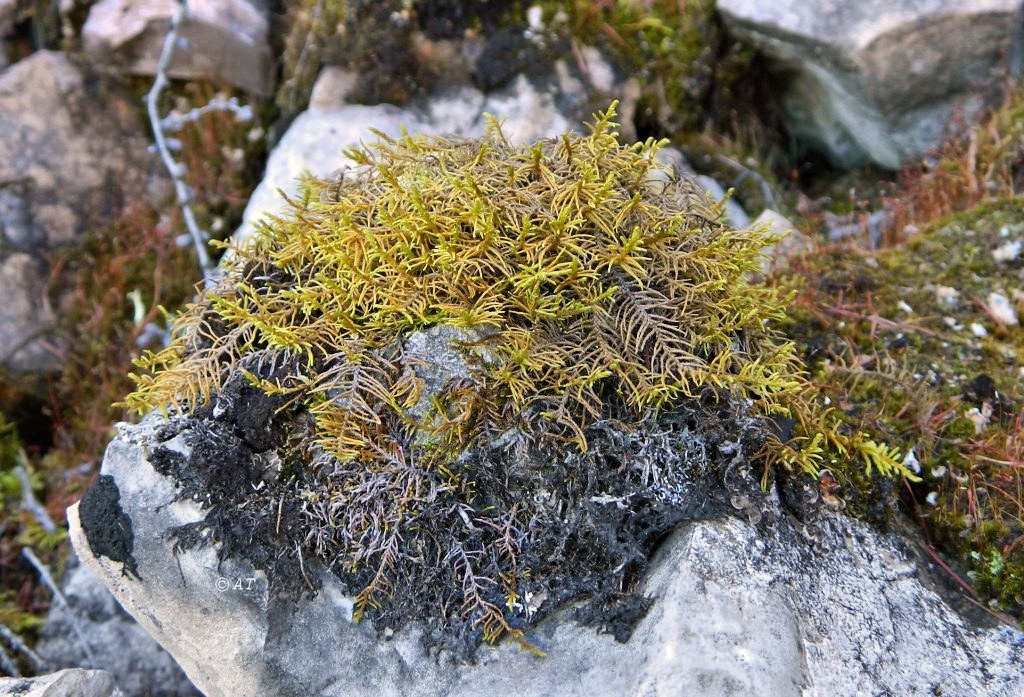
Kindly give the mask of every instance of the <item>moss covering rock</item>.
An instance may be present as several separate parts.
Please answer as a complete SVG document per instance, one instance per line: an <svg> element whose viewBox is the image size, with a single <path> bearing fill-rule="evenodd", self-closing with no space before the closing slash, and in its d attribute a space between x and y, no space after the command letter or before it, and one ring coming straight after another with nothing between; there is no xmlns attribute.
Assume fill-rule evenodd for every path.
<svg viewBox="0 0 1024 697"><path fill-rule="evenodd" d="M786 295L751 280L772 237L761 230L732 230L720 221L721 212L691 181L671 179L653 157L657 142L619 146L608 113L596 119L587 136L567 135L522 149L509 145L495 124L480 141L407 136L349 152L354 166L333 181L311 180L286 213L266 221L252 244L236 249L223 279L177 320L174 344L143 359L130 405L142 411L160 407L173 418L162 439L190 430L189 454L166 447L153 463L211 510L204 522L179 532L184 547L219 540L222 553L243 555L281 584L317 589L302 560L316 558L337 574L357 598L357 617L368 611L382 628L415 619L438 623L469 642L512 634L571 598L589 596L593 619L625 635L644 607L631 593L657 541L679 521L738 508L757 520L761 481L770 481L769 463L786 462L811 475L827 451L843 463L860 455L868 470L887 475L904 471L892 450L843 429L815 401L792 346L772 328L784 315ZM440 331L448 347L416 350Z"/></svg>

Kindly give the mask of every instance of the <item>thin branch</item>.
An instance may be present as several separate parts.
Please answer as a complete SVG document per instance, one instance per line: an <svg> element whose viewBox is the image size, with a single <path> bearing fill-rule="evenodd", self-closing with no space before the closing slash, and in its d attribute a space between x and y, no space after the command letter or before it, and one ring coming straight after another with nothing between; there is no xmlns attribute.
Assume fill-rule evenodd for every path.
<svg viewBox="0 0 1024 697"><path fill-rule="evenodd" d="M86 641L76 616L58 586L54 581L47 567L43 564L29 547L22 547L22 554L36 570L42 581L52 593L55 601L66 613L73 630L87 659L86 668L96 668L95 659Z"/></svg>
<svg viewBox="0 0 1024 697"><path fill-rule="evenodd" d="M210 285L214 275L214 268L206 248L208 236L206 232L200 229L197 223L190 203L191 195L184 179L185 167L173 159L159 112L158 105L160 96L169 83L167 73L180 32L182 22L187 12L187 0L180 0L172 19L171 28L165 38L156 68L156 72L154 82L145 99L148 117L153 131L157 151L173 182L178 203L182 211L183 217L197 254L206 285Z"/></svg>
<svg viewBox="0 0 1024 697"><path fill-rule="evenodd" d="M33 665L37 673L45 672L47 669L47 663L40 657L22 641L20 637L4 625L0 624L0 634L12 648L24 655Z"/></svg>
<svg viewBox="0 0 1024 697"><path fill-rule="evenodd" d="M733 189L748 178L753 178L759 185L767 204L774 209L778 209L778 202L774 192L768 181L758 173L735 160L724 155L718 154L714 158L721 163L739 172L739 176L733 183Z"/></svg>
<svg viewBox="0 0 1024 697"><path fill-rule="evenodd" d="M253 116L252 108L248 105L240 105L236 97L225 99L221 96L216 96L204 106L192 109L184 114L172 113L162 119L161 126L164 131L177 131L189 124L197 121L208 113L219 112L232 112L239 121L243 122L251 120Z"/></svg>
<svg viewBox="0 0 1024 697"><path fill-rule="evenodd" d="M34 495L28 473L24 464L27 460L23 451L18 453L21 463L13 469L21 484L22 490L22 499L21 508L31 514L45 531L49 534L57 533L57 527L47 511L39 502Z"/></svg>
<svg viewBox="0 0 1024 697"><path fill-rule="evenodd" d="M3 647L4 646L0 645L0 671L9 676L17 678L22 677L21 673L18 669L16 663L11 658Z"/></svg>

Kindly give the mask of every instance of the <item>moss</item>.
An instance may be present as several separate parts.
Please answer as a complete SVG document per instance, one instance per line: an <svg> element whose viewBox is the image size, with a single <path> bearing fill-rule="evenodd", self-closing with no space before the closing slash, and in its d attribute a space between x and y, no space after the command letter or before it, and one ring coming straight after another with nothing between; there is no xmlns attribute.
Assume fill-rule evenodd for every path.
<svg viewBox="0 0 1024 697"><path fill-rule="evenodd" d="M977 590L990 598L1000 608L1018 608L1024 605L1024 564L1008 560L998 548L987 547L981 552L972 552L972 559L976 562L973 577Z"/></svg>
<svg viewBox="0 0 1024 697"><path fill-rule="evenodd" d="M608 114L600 116L585 137L569 134L525 148L512 147L493 123L484 139L468 141L408 136L349 151L354 167L336 181L309 180L284 215L265 221L252 244L236 250L223 280L176 319L174 343L142 358L130 406L193 415L212 435L209 442L231 441L231 456L184 459L167 450L158 467L184 481L206 481L210 489L190 493L209 503L213 520L242 514L266 538L294 535L284 548L318 557L358 594L357 612L399 623L425 612L415 593L435 599L447 626L467 625L489 641L505 633L521 636L527 592L567 599L583 593L606 601L632 585L657 539L712 495L692 493L711 483L757 487L753 466L776 462L814 474L826 458L875 478L903 472L897 452L857 431L841 431L833 416L820 407L791 345L772 328L785 316L787 293L751 281L771 236L760 230L735 231L720 222L720 210L689 180L672 180L653 158L657 142L620 147ZM429 329L454 334L464 368L430 390L406 355L413 333ZM252 489L236 478L259 475L244 462L268 459L285 464L253 505L223 500ZM795 431L783 438L771 421L791 418ZM278 510L277 523L252 511ZM224 434L227 412L237 414L234 427ZM191 529L183 533L188 545L202 538ZM594 501L619 500L613 512Z"/></svg>
<svg viewBox="0 0 1024 697"><path fill-rule="evenodd" d="M1024 336L1021 327L998 319L990 310L991 294L998 292L1024 311L1014 293L1024 288L1021 261L1008 252L1024 235L1020 222L1024 204L1016 197L995 199L935 222L905 246L869 253L849 248L821 250L795 263L794 273L807 281L786 328L800 336L813 360L815 374L849 426L915 455L924 480L908 487L904 499L936 545L976 578L976 590L1017 617L1024 615L1012 574L989 573L983 566L998 552L1008 569L1024 563L1019 437L1024 380L1019 365ZM874 483L850 481L852 487L873 490Z"/></svg>

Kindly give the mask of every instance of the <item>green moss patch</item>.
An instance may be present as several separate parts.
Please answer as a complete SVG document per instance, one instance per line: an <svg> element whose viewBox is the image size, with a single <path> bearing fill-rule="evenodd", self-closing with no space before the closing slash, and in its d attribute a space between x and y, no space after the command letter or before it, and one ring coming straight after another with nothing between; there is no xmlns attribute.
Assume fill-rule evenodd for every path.
<svg viewBox="0 0 1024 697"><path fill-rule="evenodd" d="M1024 608L1020 573L1024 559L1021 425L1022 367L1024 292L1024 204L1016 197L991 201L938 223L903 247L869 254L847 248L824 250L796 265L807 286L790 324L811 355L815 376L851 428L867 432L907 453L912 467L920 469L921 481L906 488L907 500L931 540L957 562L965 585L972 585L981 599L1020 618ZM846 481L851 501L871 497L874 483Z"/></svg>

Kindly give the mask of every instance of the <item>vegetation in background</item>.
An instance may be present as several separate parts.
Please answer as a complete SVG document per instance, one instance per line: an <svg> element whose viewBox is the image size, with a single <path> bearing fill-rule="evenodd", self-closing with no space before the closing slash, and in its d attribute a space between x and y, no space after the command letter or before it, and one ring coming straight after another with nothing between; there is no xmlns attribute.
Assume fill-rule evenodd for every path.
<svg viewBox="0 0 1024 697"><path fill-rule="evenodd" d="M0 376L0 411L19 424L20 436L16 461L29 475L33 491L59 526L64 520L64 509L79 498L95 474L116 422L132 418L124 409L110 406L131 389L130 367L143 348L161 344L166 330L162 306L177 308L193 298L201 274L191 247L179 244L183 228L178 210L170 206L164 214L143 201L126 201L110 223L92 228L81 241L51 252L51 297L61 321L54 334L54 350L62 351L61 373L28 381L24 377ZM213 111L176 132L200 224L222 239L235 229L259 175L264 146L259 123L238 124L229 114ZM0 447L0 625L29 640L49 605L50 593L39 581L36 570L21 556L26 545L51 569L59 570L68 551L63 534L47 534L33 515L20 509L24 493L4 445ZM176 83L167 96L181 113L209 101L216 89L206 82ZM149 86L138 79L130 82L142 92ZM1 422L0 441L8 434Z"/></svg>
<svg viewBox="0 0 1024 697"><path fill-rule="evenodd" d="M933 556L979 604L1019 623L1024 616L1024 495L1022 449L1024 337L1019 324L1024 315L1024 205L1019 195L1024 162L1021 97L1017 94L987 120L880 187L885 195L874 201L851 197L854 211L882 207L887 215L881 249L871 252L855 243L822 247L790 264L791 280L802 288L786 328L807 354L817 382L852 425L898 447L921 472L921 483L908 483L903 492L904 506L921 525ZM857 503L872 487L846 480L843 489L850 500Z"/></svg>

